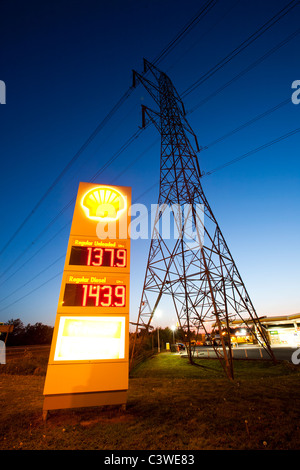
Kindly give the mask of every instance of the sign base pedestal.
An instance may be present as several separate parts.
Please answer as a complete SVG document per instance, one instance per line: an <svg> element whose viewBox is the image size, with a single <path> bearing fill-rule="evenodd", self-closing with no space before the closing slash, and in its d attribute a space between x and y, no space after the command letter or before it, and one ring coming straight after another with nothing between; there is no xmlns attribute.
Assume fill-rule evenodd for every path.
<svg viewBox="0 0 300 470"><path fill-rule="evenodd" d="M47 420L48 411L53 410L70 408L93 407L99 406L118 405L122 406L122 409L126 410L127 396L127 390L123 390L119 391L96 392L82 393L73 393L50 395L45 395L43 409L43 420Z"/></svg>

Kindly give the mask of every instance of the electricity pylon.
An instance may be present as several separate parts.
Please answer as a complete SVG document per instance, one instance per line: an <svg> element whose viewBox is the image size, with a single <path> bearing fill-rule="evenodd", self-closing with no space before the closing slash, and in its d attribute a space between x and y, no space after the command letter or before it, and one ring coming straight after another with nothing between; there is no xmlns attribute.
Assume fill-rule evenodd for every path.
<svg viewBox="0 0 300 470"><path fill-rule="evenodd" d="M187 332L188 340L193 329L203 328L206 333L209 322L219 331L221 347L213 347L228 377L233 380L233 365L230 341L226 341L225 332L229 338L229 320L239 318L252 330L258 341L267 351L274 361L274 357L270 347L268 337L260 322L232 256L204 193L201 183L201 173L196 152L187 136L191 135L199 152L197 139L186 118L183 103L169 77L148 61L144 59L144 74L133 71L133 86L139 82L145 87L158 106L156 111L142 105L143 126L153 123L161 135L160 185L158 201L137 323L137 329L142 328L148 330L156 310L163 295L169 295L172 299L180 327ZM164 237L161 227L164 216L172 207L174 227L178 236L172 238ZM192 362L191 348L189 347L190 361Z"/></svg>

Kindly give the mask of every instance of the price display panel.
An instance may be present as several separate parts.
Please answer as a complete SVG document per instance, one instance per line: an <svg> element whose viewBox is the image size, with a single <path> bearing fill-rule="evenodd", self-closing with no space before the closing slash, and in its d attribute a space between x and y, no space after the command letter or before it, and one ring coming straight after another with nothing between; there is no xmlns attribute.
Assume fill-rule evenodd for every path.
<svg viewBox="0 0 300 470"><path fill-rule="evenodd" d="M72 246L71 251L69 263L70 265L87 266L93 267L120 268L127 268L127 250L123 248L112 248L92 247Z"/></svg>
<svg viewBox="0 0 300 470"><path fill-rule="evenodd" d="M101 307L105 307L109 308L114 307L126 307L126 286L122 285L78 284L66 284L63 299L63 306Z"/></svg>
<svg viewBox="0 0 300 470"><path fill-rule="evenodd" d="M123 273L129 273L130 265L130 244L128 240L101 241L101 240L93 238L81 238L71 237L66 260L65 269L68 270L77 268L83 271L90 271L94 269L98 272Z"/></svg>
<svg viewBox="0 0 300 470"><path fill-rule="evenodd" d="M59 312L64 314L67 310L74 313L88 314L93 311L93 314L112 313L120 312L128 313L129 295L129 281L126 275L115 276L103 275L99 276L97 272L89 273L83 272L64 273L59 306Z"/></svg>

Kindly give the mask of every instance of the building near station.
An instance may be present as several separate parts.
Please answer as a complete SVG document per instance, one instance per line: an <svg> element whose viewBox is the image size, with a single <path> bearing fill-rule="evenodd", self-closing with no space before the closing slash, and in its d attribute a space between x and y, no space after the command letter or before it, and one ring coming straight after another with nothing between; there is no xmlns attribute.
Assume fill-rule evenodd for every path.
<svg viewBox="0 0 300 470"><path fill-rule="evenodd" d="M300 313L296 313L298 314L264 317L259 318L261 326L267 331L269 338L271 346L285 346L296 347L300 346ZM243 332L243 320L234 320L230 322L230 327L236 328L237 333L240 329L242 336ZM251 323L251 318L246 322L250 327Z"/></svg>

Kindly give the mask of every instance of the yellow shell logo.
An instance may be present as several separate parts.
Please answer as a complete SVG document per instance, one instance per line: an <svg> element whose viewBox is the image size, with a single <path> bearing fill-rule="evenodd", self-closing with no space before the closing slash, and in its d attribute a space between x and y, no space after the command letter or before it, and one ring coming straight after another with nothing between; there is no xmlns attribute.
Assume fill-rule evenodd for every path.
<svg viewBox="0 0 300 470"><path fill-rule="evenodd" d="M90 190L83 196L82 201L82 206L85 211L88 218L96 220L113 220L118 219L122 210L126 208L125 200L124 196L118 191L114 188L106 187L97 187Z"/></svg>

